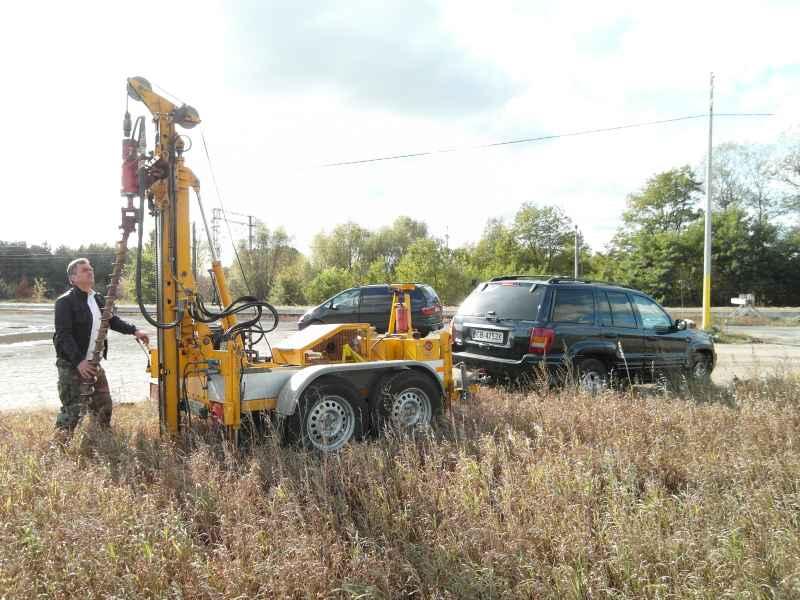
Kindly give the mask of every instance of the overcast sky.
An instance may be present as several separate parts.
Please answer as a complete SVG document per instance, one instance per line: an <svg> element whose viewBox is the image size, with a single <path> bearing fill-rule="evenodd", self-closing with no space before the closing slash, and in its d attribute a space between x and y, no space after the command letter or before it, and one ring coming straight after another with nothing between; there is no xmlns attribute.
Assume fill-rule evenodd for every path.
<svg viewBox="0 0 800 600"><path fill-rule="evenodd" d="M269 227L283 226L303 252L316 232L349 220L375 229L404 214L427 223L433 235L449 237L451 247L477 241L489 217L511 218L522 202L561 206L595 250L601 250L615 232L628 195L659 171L704 160L708 123L701 119L616 132L476 150L475 145L672 118L707 112L709 71L716 72L716 112L773 112L772 118L721 118L715 121L715 142L772 142L800 121L800 46L797 42L799 2L609 2L597 3L424 1L382 2L162 2L80 2L4 3L0 11L0 49L4 58L0 156L4 178L0 240L72 245L115 240L119 219L120 142L126 77L140 75L198 110L204 125L188 133L195 143L186 160L201 180L207 212L219 204L200 137L202 127L226 210L258 216ZM333 167L324 164L445 149L458 150L424 157ZM130 102L132 115L143 114L143 105Z"/></svg>

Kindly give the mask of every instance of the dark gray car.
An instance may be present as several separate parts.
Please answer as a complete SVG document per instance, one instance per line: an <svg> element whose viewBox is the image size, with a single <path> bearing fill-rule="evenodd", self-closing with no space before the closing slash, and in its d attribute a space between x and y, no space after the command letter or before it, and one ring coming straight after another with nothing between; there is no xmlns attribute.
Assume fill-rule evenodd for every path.
<svg viewBox="0 0 800 600"><path fill-rule="evenodd" d="M370 323L381 333L387 330L391 311L392 289L388 284L376 284L347 289L332 297L305 313L298 321L298 328L302 329L310 324L329 323ZM416 284L416 289L411 292L412 326L424 336L431 332L443 328L442 308L438 295L431 286L424 284Z"/></svg>

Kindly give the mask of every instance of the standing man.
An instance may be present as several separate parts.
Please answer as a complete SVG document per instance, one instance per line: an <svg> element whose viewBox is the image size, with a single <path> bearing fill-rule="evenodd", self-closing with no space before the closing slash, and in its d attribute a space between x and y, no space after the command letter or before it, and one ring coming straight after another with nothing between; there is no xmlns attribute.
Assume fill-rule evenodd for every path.
<svg viewBox="0 0 800 600"><path fill-rule="evenodd" d="M101 312L105 304L104 298L93 290L94 272L88 258L79 258L70 262L67 268L68 280L72 287L57 299L55 305L55 326L54 343L57 355L58 387L61 409L56 421L56 428L64 433L71 434L88 408L99 425L109 427L112 411L112 402L105 372L100 366L94 367L89 361L95 346L101 322ZM121 333L134 335L145 344L149 342L147 334L114 315L109 322L110 329ZM87 407L81 406L80 385L82 380L90 380L95 376L94 393ZM106 341L103 357L108 353Z"/></svg>

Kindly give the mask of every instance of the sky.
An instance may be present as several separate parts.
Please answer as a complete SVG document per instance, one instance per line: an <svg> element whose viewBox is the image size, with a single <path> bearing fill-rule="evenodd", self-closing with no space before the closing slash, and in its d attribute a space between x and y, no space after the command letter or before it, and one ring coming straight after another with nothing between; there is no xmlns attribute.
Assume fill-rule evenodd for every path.
<svg viewBox="0 0 800 600"><path fill-rule="evenodd" d="M715 112L775 113L772 118L715 118L713 142L773 143L800 123L800 46L795 42L800 6L797 2L528 2L459 0L350 3L327 1L145 2L3 3L0 13L0 49L4 57L0 157L5 180L0 240L75 246L90 242L113 242L118 236L121 122L126 107L125 78L143 75L160 91L198 109L203 125L185 132L193 141L185 160L200 179L207 214L222 203L228 212L255 216L271 228L284 227L300 250L307 252L314 234L350 220L374 230L403 215L426 222L432 234L447 239L451 247L477 242L489 218L511 219L523 202L560 206L594 250L602 250L617 229L628 197L657 172L684 165L701 166L708 146L707 119L479 149L486 144L707 113L710 71L715 73ZM431 151L422 157L334 166L328 164ZM142 103L128 102L133 117L146 112ZM246 237L246 229L232 223L234 237Z"/></svg>

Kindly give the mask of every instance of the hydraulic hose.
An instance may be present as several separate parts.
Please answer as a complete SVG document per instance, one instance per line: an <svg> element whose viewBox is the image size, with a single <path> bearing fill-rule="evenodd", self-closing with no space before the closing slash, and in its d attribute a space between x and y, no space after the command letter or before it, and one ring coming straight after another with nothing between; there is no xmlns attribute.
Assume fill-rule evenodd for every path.
<svg viewBox="0 0 800 600"><path fill-rule="evenodd" d="M223 339L230 339L249 329L256 329L262 337L267 333L277 328L278 324L278 314L274 306L265 301L260 301L252 296L243 296L236 299L227 307L219 312L211 312L205 307L202 297L197 296L196 311L190 305L189 309L191 317L199 322L210 323L218 321L246 310L255 309L256 313L252 319L235 324L223 332ZM269 329L265 329L259 325L263 312L265 308L271 312L273 319L273 324Z"/></svg>
<svg viewBox="0 0 800 600"><path fill-rule="evenodd" d="M177 315L176 320L170 323L163 323L152 317L148 312L142 300L141 279L141 267L143 247L143 238L144 208L145 202L142 196L140 204L138 228L138 238L136 268L136 297L139 308L143 316L150 325L158 329L174 329L183 319L184 310L181 304L177 309ZM140 172L140 190L144 190L143 183L143 173ZM157 247L154 251L158 252Z"/></svg>

